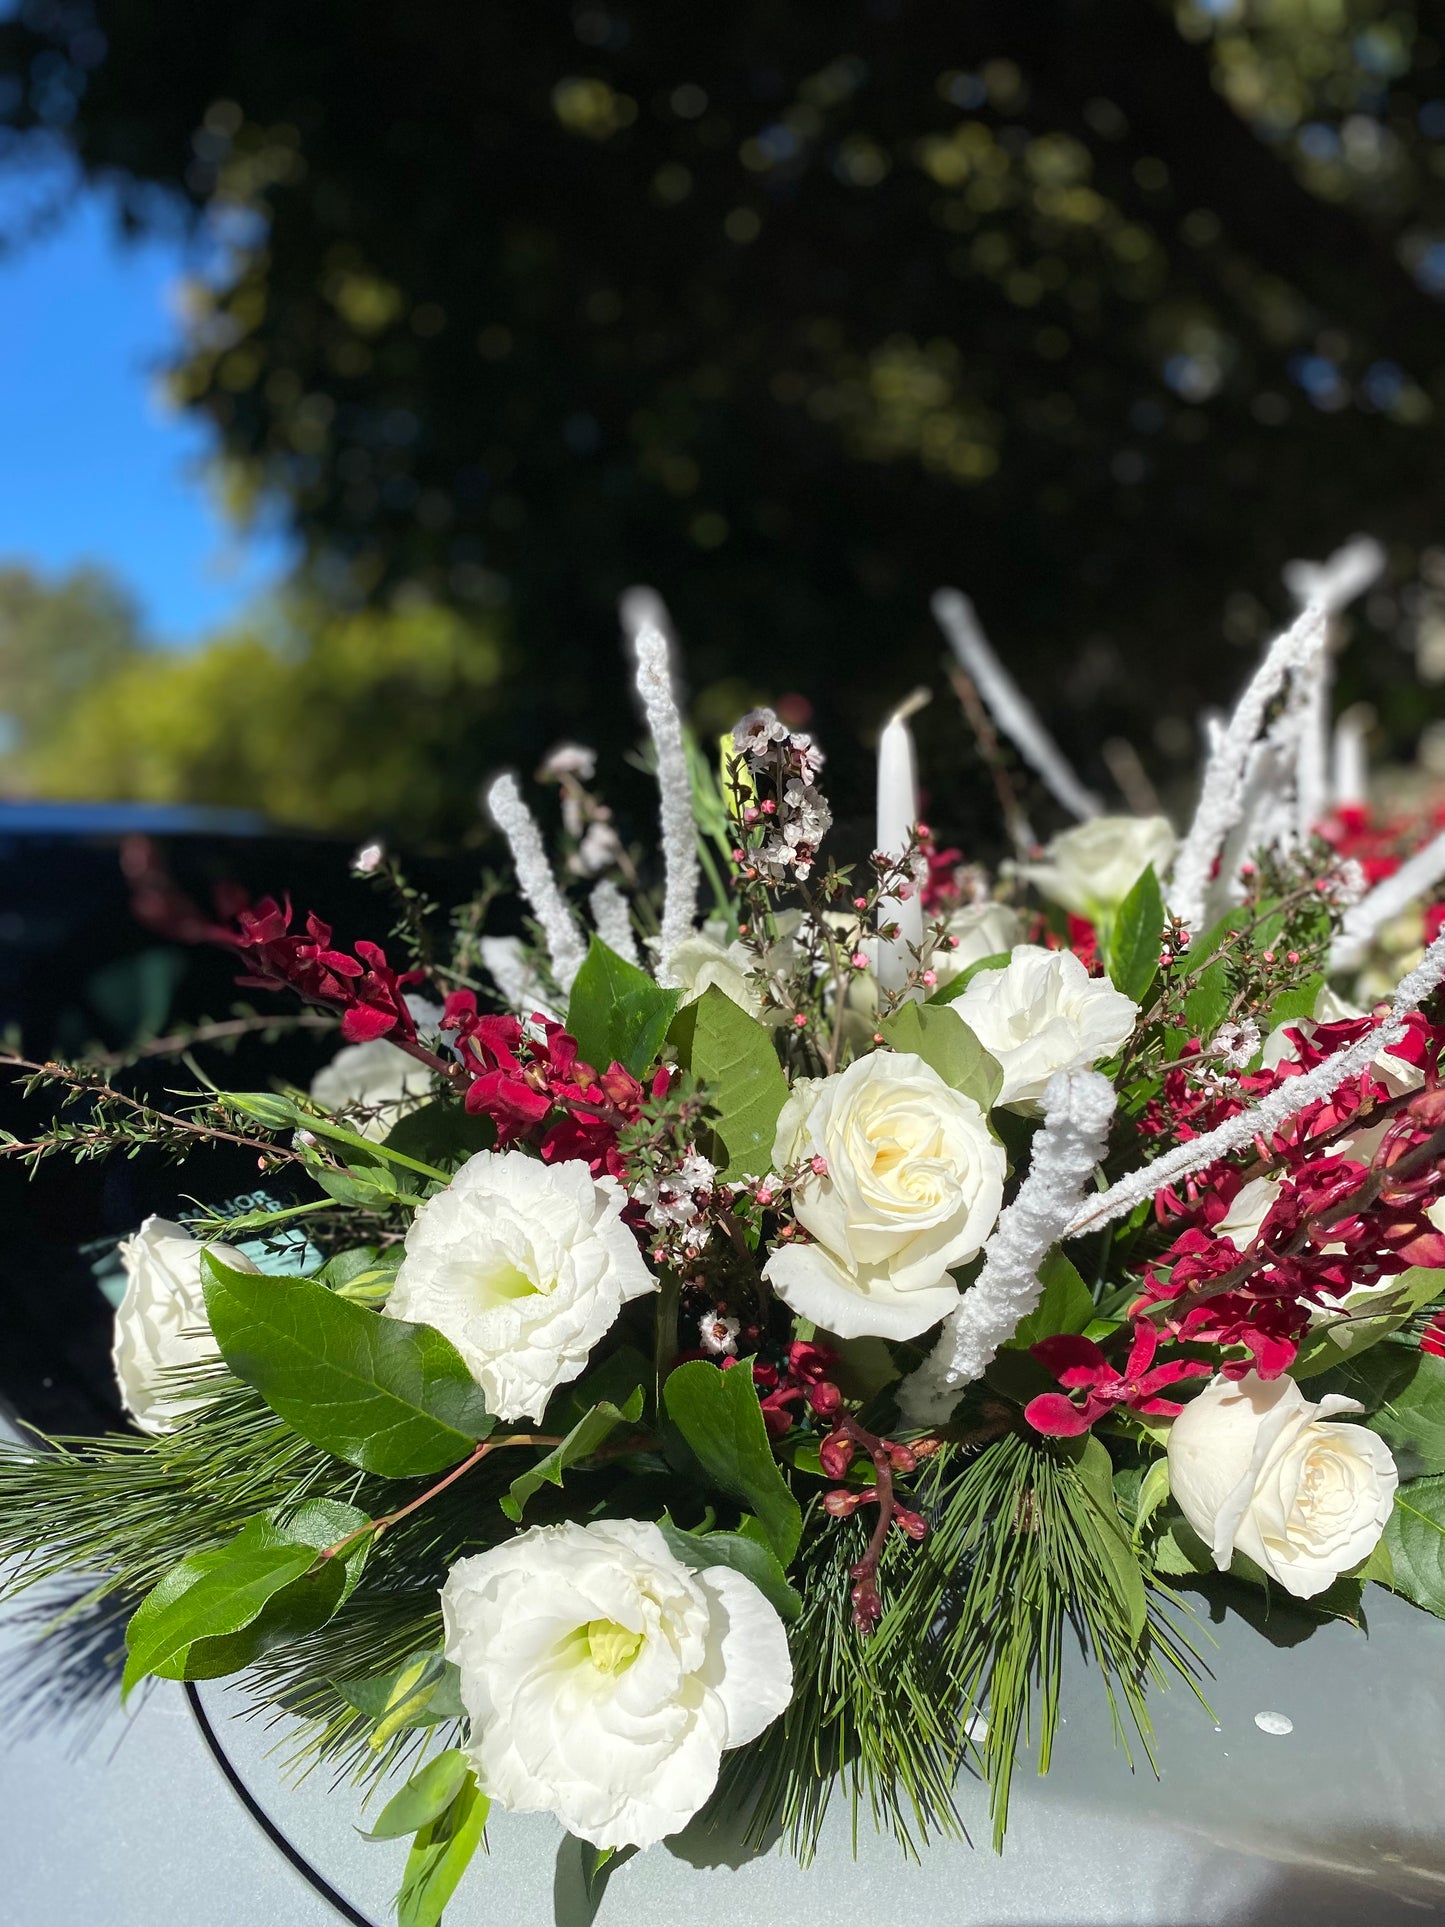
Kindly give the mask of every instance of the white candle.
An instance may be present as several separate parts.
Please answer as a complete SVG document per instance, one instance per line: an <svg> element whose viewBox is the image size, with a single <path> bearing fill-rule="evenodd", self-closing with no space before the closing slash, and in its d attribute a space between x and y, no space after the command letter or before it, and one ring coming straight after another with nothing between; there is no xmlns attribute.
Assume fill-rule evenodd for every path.
<svg viewBox="0 0 1445 1927"><path fill-rule="evenodd" d="M1367 745L1368 731L1376 718L1370 705L1356 704L1342 712L1336 723L1333 741L1333 800L1336 807L1365 807L1369 799Z"/></svg>
<svg viewBox="0 0 1445 1927"><path fill-rule="evenodd" d="M880 735L878 752L876 850L890 857L901 858L907 849L918 819L915 745L907 719L930 699L931 692L923 687L912 694L891 716ZM878 978L881 993L899 990L916 964L915 954L923 938L923 908L916 887L903 900L891 895L880 897L877 912L878 927L897 924L897 936L879 941Z"/></svg>

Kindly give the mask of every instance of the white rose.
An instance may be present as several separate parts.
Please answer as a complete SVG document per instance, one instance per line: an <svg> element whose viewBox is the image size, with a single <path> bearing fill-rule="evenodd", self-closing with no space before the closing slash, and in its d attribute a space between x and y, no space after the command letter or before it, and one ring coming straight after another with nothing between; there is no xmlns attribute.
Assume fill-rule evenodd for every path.
<svg viewBox="0 0 1445 1927"><path fill-rule="evenodd" d="M1089 1068L1121 1048L1132 1032L1139 1013L1138 1006L1106 980L1091 978L1076 954L1021 943L1012 948L1008 967L979 973L949 1007L1002 1066L1004 1080L997 1103L1031 1113L1039 1113L1047 1080L1055 1071Z"/></svg>
<svg viewBox="0 0 1445 1927"><path fill-rule="evenodd" d="M946 939L933 953L929 961L940 986L950 983L972 965L986 958L1010 952L1021 937L1021 924L1016 912L1007 905L991 902L966 905L950 913L946 920L947 939L958 939L956 949Z"/></svg>
<svg viewBox="0 0 1445 1927"><path fill-rule="evenodd" d="M233 1269L255 1273L257 1266L242 1253L222 1244L204 1245L178 1225L154 1215L146 1219L136 1234L117 1247L128 1282L114 1321L113 1365L123 1404L139 1428L154 1435L171 1431L188 1407L170 1391L166 1375L169 1368L193 1366L220 1356L208 1323L200 1260L207 1248Z"/></svg>
<svg viewBox="0 0 1445 1927"><path fill-rule="evenodd" d="M1376 1434L1358 1425L1327 1422L1339 1413L1361 1411L1356 1402L1334 1394L1311 1403L1291 1377L1265 1381L1252 1371L1236 1383L1216 1376L1173 1422L1168 1443L1169 1485L1187 1521L1211 1549L1218 1570L1228 1570L1234 1550L1244 1553L1294 1597L1312 1598L1365 1558L1379 1541L1392 1509L1398 1474L1387 1446Z"/></svg>
<svg viewBox="0 0 1445 1927"><path fill-rule="evenodd" d="M621 1214L628 1200L622 1187L608 1176L594 1180L580 1161L546 1165L520 1151L483 1152L466 1161L447 1188L420 1207L406 1236L405 1254L384 1311L391 1316L429 1324L452 1342L485 1394L488 1410L500 1420L539 1419L553 1390L581 1374L591 1350L615 1322L623 1303L657 1287Z"/></svg>
<svg viewBox="0 0 1445 1927"><path fill-rule="evenodd" d="M716 1785L722 1752L756 1738L787 1705L793 1688L785 1630L775 1610L750 1580L724 1566L694 1572L677 1561L656 1525L627 1519L533 1528L452 1568L441 1594L446 1656L460 1668L460 1695L471 1722L469 1752L481 1791L507 1810L552 1812L572 1833L603 1849L649 1846L688 1824Z"/></svg>
<svg viewBox="0 0 1445 1927"><path fill-rule="evenodd" d="M1228 1207L1225 1215L1211 1227L1214 1235L1230 1239L1241 1255L1251 1246L1278 1197L1282 1179L1278 1176L1264 1175L1249 1181L1241 1187Z"/></svg>
<svg viewBox="0 0 1445 1927"><path fill-rule="evenodd" d="M1057 835L1045 848L1042 860L1018 864L1016 873L1034 883L1047 898L1079 916L1107 925L1147 867L1152 866L1161 881L1173 858L1178 841L1166 817L1097 816Z"/></svg>
<svg viewBox="0 0 1445 1927"><path fill-rule="evenodd" d="M806 1169L793 1194L796 1217L815 1242L775 1247L763 1274L794 1311L842 1337L913 1338L952 1311L960 1297L948 1271L977 1255L1000 1211L1006 1160L977 1102L950 1087L917 1055L878 1051L856 1060L842 1073L820 1080L797 1080L779 1118L773 1155L777 1167L822 1158L824 1175Z"/></svg>

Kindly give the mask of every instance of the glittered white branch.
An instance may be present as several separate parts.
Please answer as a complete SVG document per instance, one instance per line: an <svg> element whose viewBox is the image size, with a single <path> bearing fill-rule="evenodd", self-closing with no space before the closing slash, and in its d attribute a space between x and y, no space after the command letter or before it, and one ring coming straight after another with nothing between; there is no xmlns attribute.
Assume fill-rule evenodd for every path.
<svg viewBox="0 0 1445 1927"><path fill-rule="evenodd" d="M699 875L692 793L680 718L672 690L665 609L653 590L639 587L626 591L621 601L623 627L632 640L637 666L636 682L656 749L664 877L664 899L656 975L659 983L671 987L678 982L671 963L674 953L693 933L697 912Z"/></svg>
<svg viewBox="0 0 1445 1927"><path fill-rule="evenodd" d="M1245 803L1245 777L1270 704L1291 675L1300 673L1324 648L1327 608L1323 602L1311 602L1286 632L1274 639L1221 734L1216 738L1205 767L1195 816L1177 854L1167 895L1171 910L1193 930L1203 921L1211 874L1227 837L1241 817Z"/></svg>
<svg viewBox="0 0 1445 1927"><path fill-rule="evenodd" d="M1445 832L1425 845L1344 914L1342 926L1331 950L1330 967L1332 971L1351 970L1359 965L1376 933L1445 879Z"/></svg>
<svg viewBox="0 0 1445 1927"><path fill-rule="evenodd" d="M631 964L641 968L628 903L611 879L598 880L590 895L589 903L595 927L599 936L615 953Z"/></svg>
<svg viewBox="0 0 1445 1927"><path fill-rule="evenodd" d="M1033 1140L1029 1170L1013 1203L1003 1212L985 1248L983 1266L955 1312L945 1321L936 1349L899 1390L898 1401L904 1416L916 1424L936 1423L946 1418L966 1385L978 1378L1038 1301L1042 1289L1038 1267L1067 1230L1105 1149L1117 1099L1111 1083L1096 1071L1056 1071L1044 1089L1045 1123Z"/></svg>
<svg viewBox="0 0 1445 1927"><path fill-rule="evenodd" d="M931 609L959 662L976 687L997 728L1012 741L1026 762L1035 770L1057 801L1080 821L1100 814L1100 800L1086 789L986 639L970 599L955 589L940 589L932 598Z"/></svg>
<svg viewBox="0 0 1445 1927"><path fill-rule="evenodd" d="M537 823L523 800L514 775L504 774L494 781L487 794L488 811L510 846L519 890L532 909L543 932L557 985L564 994L569 992L586 953L586 945L554 877Z"/></svg>
<svg viewBox="0 0 1445 1927"><path fill-rule="evenodd" d="M1252 1107L1232 1117L1212 1131L1189 1140L1123 1178L1079 1211L1065 1233L1070 1237L1099 1228L1127 1214L1165 1187L1263 1138L1312 1103L1328 1098L1341 1084L1362 1071L1404 1034L1404 1020L1445 980L1445 935L1444 931L1432 943L1420 964L1398 985L1389 1012L1355 1042L1328 1057L1307 1073L1284 1080Z"/></svg>

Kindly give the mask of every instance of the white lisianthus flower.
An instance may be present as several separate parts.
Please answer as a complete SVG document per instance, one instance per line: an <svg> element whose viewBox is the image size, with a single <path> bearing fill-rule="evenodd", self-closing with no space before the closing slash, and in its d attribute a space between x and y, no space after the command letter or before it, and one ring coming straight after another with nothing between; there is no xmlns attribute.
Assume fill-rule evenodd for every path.
<svg viewBox="0 0 1445 1927"><path fill-rule="evenodd" d="M1052 951L1033 944L1014 945L1007 968L981 972L949 1006L999 1063L1005 1076L997 1103L1036 1115L1041 1111L1044 1088L1055 1071L1089 1068L1111 1055L1127 1041L1139 1016L1138 1006L1106 980L1091 978L1078 957L1069 951Z"/></svg>
<svg viewBox="0 0 1445 1927"><path fill-rule="evenodd" d="M697 1000L712 985L751 1016L758 1016L760 1003L749 977L755 960L744 944L737 940L727 942L727 925L713 918L681 942L672 952L672 970L683 992L679 1003L684 1006Z"/></svg>
<svg viewBox="0 0 1445 1927"><path fill-rule="evenodd" d="M623 1303L657 1287L621 1215L628 1196L612 1177L593 1178L577 1160L546 1165L520 1151L483 1152L465 1162L446 1189L419 1207L405 1240L405 1254L384 1311L391 1316L431 1325L452 1343L485 1393L488 1410L500 1420L539 1419L553 1390L581 1374L592 1348L614 1324Z"/></svg>
<svg viewBox="0 0 1445 1927"><path fill-rule="evenodd" d="M1398 1479L1394 1461L1384 1441L1363 1426L1333 1422L1340 1413L1361 1411L1357 1402L1334 1394L1312 1403L1289 1376L1266 1382L1252 1371L1236 1383L1216 1376L1172 1423L1167 1450L1171 1490L1188 1522L1210 1548L1217 1568L1226 1572L1237 1549L1295 1597L1312 1598L1365 1558L1379 1541L1391 1512Z"/></svg>
<svg viewBox="0 0 1445 1927"><path fill-rule="evenodd" d="M988 957L1010 953L1022 935L1019 917L1008 905L992 902L965 905L951 912L946 919L946 940L933 952L929 961L940 987L951 982L972 965Z"/></svg>
<svg viewBox="0 0 1445 1927"><path fill-rule="evenodd" d="M1097 816L1059 834L1046 845L1041 860L1017 864L1015 873L1034 883L1044 896L1068 910L1095 923L1107 925L1145 870L1151 865L1161 880L1178 847L1174 831L1165 817Z"/></svg>
<svg viewBox="0 0 1445 1927"><path fill-rule="evenodd" d="M714 1791L723 1751L755 1739L790 1702L793 1678L785 1630L774 1608L751 1581L723 1565L693 1572L674 1557L657 1525L628 1519L533 1528L453 1567L441 1592L446 1657L457 1665L471 1732L469 1753L481 1791L508 1811L551 1811L569 1831L599 1848L648 1847L685 1826Z"/></svg>
<svg viewBox="0 0 1445 1927"><path fill-rule="evenodd" d="M113 1364L124 1407L139 1428L154 1435L171 1431L188 1407L170 1392L165 1375L167 1368L195 1365L220 1356L209 1326L203 1288L201 1256L208 1249L232 1269L254 1273L258 1267L242 1253L223 1244L204 1244L175 1223L153 1215L145 1220L137 1233L117 1247L126 1277L126 1288L114 1321Z"/></svg>
<svg viewBox="0 0 1445 1927"><path fill-rule="evenodd" d="M948 1271L978 1254L1000 1211L1007 1160L976 1101L951 1088L921 1057L877 1050L827 1079L798 1079L779 1117L773 1154L774 1166L806 1165L792 1195L796 1218L814 1242L776 1245L763 1274L794 1311L841 1337L912 1338L946 1316L960 1300Z"/></svg>

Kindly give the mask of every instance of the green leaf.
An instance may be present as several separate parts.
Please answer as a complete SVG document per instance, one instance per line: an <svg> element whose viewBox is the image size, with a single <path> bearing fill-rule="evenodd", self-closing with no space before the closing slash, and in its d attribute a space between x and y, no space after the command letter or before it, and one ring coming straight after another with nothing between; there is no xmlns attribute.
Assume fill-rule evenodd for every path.
<svg viewBox="0 0 1445 1927"><path fill-rule="evenodd" d="M566 1028L577 1041L582 1059L601 1071L615 1060L640 1078L657 1060L682 992L662 988L642 970L626 961L595 935L571 989Z"/></svg>
<svg viewBox="0 0 1445 1927"><path fill-rule="evenodd" d="M368 1744L379 1752L396 1732L406 1728L424 1728L465 1716L459 1695L459 1677L457 1667L446 1659L438 1648L417 1652L388 1672L369 1678L336 1679L331 1682L346 1703L372 1722L374 1730Z"/></svg>
<svg viewBox="0 0 1445 1927"><path fill-rule="evenodd" d="M561 1489L564 1469L592 1455L618 1425L636 1423L642 1413L645 1397L639 1386L623 1408L606 1401L593 1405L552 1450L513 1480L508 1493L499 1500L503 1512L515 1523L520 1521L527 1501L545 1482Z"/></svg>
<svg viewBox="0 0 1445 1927"><path fill-rule="evenodd" d="M462 1876L480 1844L489 1811L489 1801L479 1791L469 1770L461 1788L443 1812L418 1832L408 1857L397 1902L397 1927L436 1927Z"/></svg>
<svg viewBox="0 0 1445 1927"><path fill-rule="evenodd" d="M704 1084L719 1115L711 1126L720 1143L719 1176L725 1182L769 1171L777 1122L789 1088L777 1056L771 1033L713 985L675 1016L668 1035L678 1050L680 1062Z"/></svg>
<svg viewBox="0 0 1445 1927"><path fill-rule="evenodd" d="M951 1087L972 1098L986 1112L992 1107L1002 1086L1003 1071L959 1015L952 1009L905 1003L881 1022L880 1030L893 1049L918 1056Z"/></svg>
<svg viewBox="0 0 1445 1927"><path fill-rule="evenodd" d="M659 1526L671 1550L681 1562L698 1571L714 1565L725 1565L753 1582L786 1622L797 1618L802 1609L802 1598L788 1581L783 1568L769 1546L750 1534L719 1532L696 1533L683 1530L664 1517Z"/></svg>
<svg viewBox="0 0 1445 1927"><path fill-rule="evenodd" d="M469 1771L467 1756L455 1747L434 1756L386 1803L373 1829L362 1837L375 1841L392 1839L415 1833L440 1817L461 1790Z"/></svg>
<svg viewBox="0 0 1445 1927"><path fill-rule="evenodd" d="M1162 943L1165 912L1161 889L1151 863L1139 877L1117 911L1107 941L1107 971L1116 988L1137 1004L1142 1004L1158 970Z"/></svg>
<svg viewBox="0 0 1445 1927"><path fill-rule="evenodd" d="M1176 1516L1168 1521L1156 1539L1152 1549L1152 1563L1156 1575L1173 1577L1200 1576L1216 1571L1209 1549L1182 1517Z"/></svg>
<svg viewBox="0 0 1445 1927"><path fill-rule="evenodd" d="M1445 1290L1445 1270L1413 1267L1388 1280L1389 1293L1372 1299L1350 1315L1347 1322L1333 1322L1307 1335L1289 1372L1297 1380L1307 1380L1356 1358L1403 1327L1417 1311L1437 1300Z"/></svg>
<svg viewBox="0 0 1445 1927"><path fill-rule="evenodd" d="M438 1099L424 1104L400 1117L386 1134L383 1149L449 1172L480 1151L490 1149L495 1141L495 1126L489 1117L468 1113L460 1101Z"/></svg>
<svg viewBox="0 0 1445 1927"><path fill-rule="evenodd" d="M224 1358L236 1375L259 1391L273 1411L303 1437L345 1461L388 1478L407 1478L438 1471L458 1463L493 1426L480 1392L453 1346L431 1327L388 1318L340 1298L313 1280L236 1272L207 1251L205 1295L211 1327Z"/></svg>
<svg viewBox="0 0 1445 1927"><path fill-rule="evenodd" d="M1037 1307L1022 1320L1008 1344L1013 1348L1025 1350L1046 1337L1082 1333L1095 1316L1095 1306L1088 1288L1072 1263L1057 1247L1046 1255L1037 1272L1043 1284L1043 1291Z"/></svg>
<svg viewBox="0 0 1445 1927"><path fill-rule="evenodd" d="M1112 1461L1105 1445L1090 1434L1080 1442L1068 1442L1057 1449L1062 1457L1072 1460L1086 1502L1097 1528L1098 1547L1113 1578L1118 1599L1125 1610L1131 1633L1136 1640L1142 1635L1147 1619L1147 1595L1139 1558L1123 1528L1114 1494Z"/></svg>
<svg viewBox="0 0 1445 1927"><path fill-rule="evenodd" d="M1268 1012L1270 1029L1278 1029L1281 1025L1295 1024L1312 1016L1319 992L1325 981L1323 974L1315 974L1300 985L1280 993Z"/></svg>
<svg viewBox="0 0 1445 1927"><path fill-rule="evenodd" d="M1437 1475L1412 1481L1398 1490L1382 1541L1391 1562L1391 1576L1385 1583L1420 1607L1445 1618L1445 1477Z"/></svg>
<svg viewBox="0 0 1445 1927"><path fill-rule="evenodd" d="M389 1298L404 1251L400 1243L378 1250L374 1247L359 1247L336 1254L314 1277L341 1297L364 1304L379 1305Z"/></svg>
<svg viewBox="0 0 1445 1927"><path fill-rule="evenodd" d="M1170 1490L1169 1467L1167 1457L1161 1456L1150 1463L1140 1484L1136 1505L1135 1532L1136 1545L1159 1507L1168 1498Z"/></svg>
<svg viewBox="0 0 1445 1927"><path fill-rule="evenodd" d="M1319 1376L1309 1389L1316 1398L1324 1391L1341 1392L1365 1405L1369 1426L1384 1438L1395 1458L1402 1479L1411 1480L1419 1475L1445 1473L1445 1360L1403 1344L1384 1342Z"/></svg>
<svg viewBox="0 0 1445 1927"><path fill-rule="evenodd" d="M447 1183L450 1174L383 1143L369 1139L355 1131L307 1108L291 1098L275 1093L219 1093L217 1099L220 1104L260 1123L268 1129L298 1128L357 1153L364 1164L380 1162L393 1164L436 1182Z"/></svg>
<svg viewBox="0 0 1445 1927"><path fill-rule="evenodd" d="M665 1412L697 1459L709 1482L756 1513L782 1566L786 1567L796 1550L801 1533L801 1511L772 1453L751 1371L746 1364L724 1371L701 1359L678 1366L668 1376L662 1389Z"/></svg>
<svg viewBox="0 0 1445 1927"><path fill-rule="evenodd" d="M954 977L934 991L926 1001L930 1005L936 1006L951 1003L965 990L974 977L986 971L1005 968L1011 963L1011 954L1005 951L974 960Z"/></svg>
<svg viewBox="0 0 1445 1927"><path fill-rule="evenodd" d="M1180 1037L1195 1036L1207 1041L1221 1023L1230 1005L1232 995L1227 959L1219 958L1207 965L1185 997L1183 1008L1187 1026Z"/></svg>

